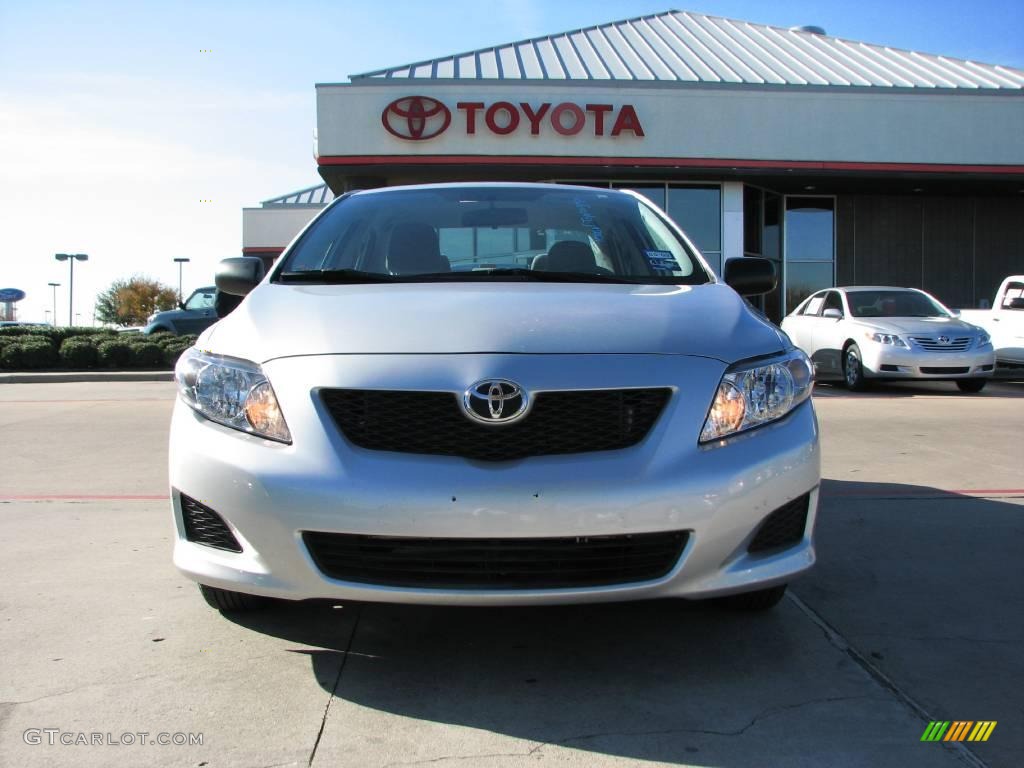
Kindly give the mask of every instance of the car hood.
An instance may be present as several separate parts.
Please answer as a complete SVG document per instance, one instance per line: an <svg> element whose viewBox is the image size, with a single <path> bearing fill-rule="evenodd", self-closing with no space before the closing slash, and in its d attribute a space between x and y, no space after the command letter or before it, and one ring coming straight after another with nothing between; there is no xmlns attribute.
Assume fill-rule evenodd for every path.
<svg viewBox="0 0 1024 768"><path fill-rule="evenodd" d="M946 318L937 317L933 318L861 318L858 322L877 331L904 335L973 334L977 332L977 327L956 318Z"/></svg>
<svg viewBox="0 0 1024 768"><path fill-rule="evenodd" d="M588 354L629 353L698 355L730 362L783 350L787 346L776 328L758 315L730 288L722 284L683 286L600 284L561 284L463 282L342 285L290 285L266 282L255 289L237 309L199 338L198 346L212 352L263 362L279 357L324 354L434 354L453 353Z"/></svg>

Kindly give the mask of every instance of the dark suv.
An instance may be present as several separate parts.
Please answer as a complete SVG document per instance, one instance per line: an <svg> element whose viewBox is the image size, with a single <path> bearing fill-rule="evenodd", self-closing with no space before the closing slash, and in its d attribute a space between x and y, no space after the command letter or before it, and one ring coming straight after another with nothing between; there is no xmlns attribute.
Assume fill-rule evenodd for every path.
<svg viewBox="0 0 1024 768"><path fill-rule="evenodd" d="M218 317L215 308L216 286L210 286L196 289L185 302L181 303L179 309L157 312L150 316L146 325L142 332L148 334L165 331L177 334L198 334L217 321Z"/></svg>

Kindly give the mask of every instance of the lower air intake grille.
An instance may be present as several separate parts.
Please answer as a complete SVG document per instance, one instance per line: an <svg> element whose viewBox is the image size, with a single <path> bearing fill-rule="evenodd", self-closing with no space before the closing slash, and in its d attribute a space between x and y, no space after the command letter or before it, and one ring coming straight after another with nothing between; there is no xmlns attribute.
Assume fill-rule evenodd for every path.
<svg viewBox="0 0 1024 768"><path fill-rule="evenodd" d="M641 441L654 424L669 398L670 390L666 388L644 389L580 390L537 393L530 412L517 422L501 425L478 424L470 420L462 411L456 394L442 392L332 389L321 390L323 401L337 425L347 439L358 447L375 450L454 456L487 461L502 461L537 456L623 449Z"/></svg>
<svg viewBox="0 0 1024 768"><path fill-rule="evenodd" d="M920 371L924 374L937 375L946 375L965 374L970 371L970 367L921 367Z"/></svg>
<svg viewBox="0 0 1024 768"><path fill-rule="evenodd" d="M548 589L615 585L647 581L665 576L677 563L688 538L687 531L587 537L482 539L448 538L414 538L307 532L303 534L304 541L319 569L330 578L352 582L399 587L483 589Z"/></svg>
<svg viewBox="0 0 1024 768"><path fill-rule="evenodd" d="M215 548L235 552L242 552L242 548L221 517L212 509L189 497L184 494L180 494L181 506L186 540Z"/></svg>
<svg viewBox="0 0 1024 768"><path fill-rule="evenodd" d="M805 531L809 504L809 494L805 494L770 513L763 521L760 528L748 547L749 552L759 552L790 547L799 543L802 539Z"/></svg>

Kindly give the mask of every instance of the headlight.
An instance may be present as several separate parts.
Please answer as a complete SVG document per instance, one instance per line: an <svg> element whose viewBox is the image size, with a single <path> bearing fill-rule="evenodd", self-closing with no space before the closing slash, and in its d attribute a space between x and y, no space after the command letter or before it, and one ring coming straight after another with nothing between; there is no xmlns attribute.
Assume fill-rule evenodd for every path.
<svg viewBox="0 0 1024 768"><path fill-rule="evenodd" d="M784 358L768 363L740 365L726 372L720 384L701 433L700 442L712 441L765 424L783 417L810 396L814 378L810 360L801 350L794 350Z"/></svg>
<svg viewBox="0 0 1024 768"><path fill-rule="evenodd" d="M898 335L892 334L866 332L865 336L871 340L881 344L890 345L897 347L908 348L908 346Z"/></svg>
<svg viewBox="0 0 1024 768"><path fill-rule="evenodd" d="M985 332L981 332L978 337L978 342L979 346L983 346L991 343L991 338L989 334Z"/></svg>
<svg viewBox="0 0 1024 768"><path fill-rule="evenodd" d="M194 347L185 351L178 360L175 371L175 378L179 393L185 403L210 420L238 430L277 441L291 443L291 435L270 384L259 365L244 360L201 352Z"/></svg>

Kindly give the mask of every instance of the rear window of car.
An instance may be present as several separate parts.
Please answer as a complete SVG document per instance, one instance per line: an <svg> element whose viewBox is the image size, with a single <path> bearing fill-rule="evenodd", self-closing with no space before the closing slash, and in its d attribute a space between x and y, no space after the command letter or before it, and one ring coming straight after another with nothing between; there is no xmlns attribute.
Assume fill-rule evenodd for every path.
<svg viewBox="0 0 1024 768"><path fill-rule="evenodd" d="M534 187L468 186L409 188L353 195L336 203L318 219L291 250L275 275L348 270L379 276L451 279L460 274L473 279L500 278L511 269L599 276L630 282L705 283L712 279L690 248L655 209L633 196L616 191L573 187Z"/></svg>

